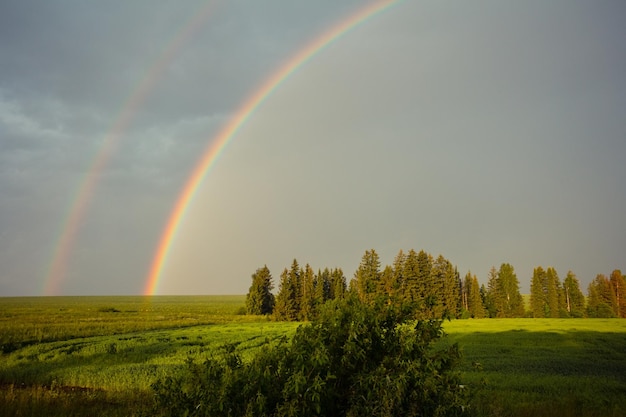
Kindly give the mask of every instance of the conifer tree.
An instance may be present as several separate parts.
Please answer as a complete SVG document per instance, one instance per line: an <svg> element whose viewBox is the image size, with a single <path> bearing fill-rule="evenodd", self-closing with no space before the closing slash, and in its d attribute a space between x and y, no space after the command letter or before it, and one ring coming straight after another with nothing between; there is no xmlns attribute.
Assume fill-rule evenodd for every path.
<svg viewBox="0 0 626 417"><path fill-rule="evenodd" d="M379 257L375 250L371 248L371 250L366 251L362 258L361 262L354 276L355 287L358 296L361 301L370 304L372 304L377 295L380 285L380 262Z"/></svg>
<svg viewBox="0 0 626 417"><path fill-rule="evenodd" d="M572 271L569 270L563 284L563 290L565 301L565 307L570 317L584 317L585 313L585 299L580 287L578 280Z"/></svg>
<svg viewBox="0 0 626 417"><path fill-rule="evenodd" d="M471 316L469 304L470 292L471 287L472 283L472 276L471 271L468 271L464 278L462 285L461 298L461 306L462 310Z"/></svg>
<svg viewBox="0 0 626 417"><path fill-rule="evenodd" d="M558 294L558 290L560 283L558 275L556 271L553 267L548 267L546 271L546 294L547 308L548 314L546 314L547 317L556 318L560 317L559 306Z"/></svg>
<svg viewBox="0 0 626 417"><path fill-rule="evenodd" d="M252 276L252 283L246 298L246 308L247 314L258 315L271 314L274 307L274 296L271 291L273 289L272 276L266 264L263 268L259 268Z"/></svg>
<svg viewBox="0 0 626 417"><path fill-rule="evenodd" d="M610 281L604 274L598 274L594 280L589 284L588 291L588 316L596 318L605 318L616 317L617 303Z"/></svg>
<svg viewBox="0 0 626 417"><path fill-rule="evenodd" d="M307 263L304 269L300 274L301 278L300 292L300 299L299 320L304 321L310 321L314 316L314 272L310 265Z"/></svg>
<svg viewBox="0 0 626 417"><path fill-rule="evenodd" d="M403 298L405 302L413 303L421 300L423 296L423 289L420 284L419 279L420 274L417 251L416 253L412 248L404 258L404 262L401 263L402 267L402 272L396 272L396 275L401 275L403 280Z"/></svg>
<svg viewBox="0 0 626 417"><path fill-rule="evenodd" d="M439 255L432 265L431 275L430 294L434 302L432 312L435 318L441 318L446 313L452 317L457 317L459 311L460 289L458 274L452 263L441 255Z"/></svg>
<svg viewBox="0 0 626 417"><path fill-rule="evenodd" d="M545 307L547 303L545 291L546 273L543 268L540 266L534 269L530 287L531 293L530 295L531 299L531 311L534 318L542 318L546 317L546 312Z"/></svg>
<svg viewBox="0 0 626 417"><path fill-rule="evenodd" d="M489 317L493 318L496 317L504 317L504 309L503 292L498 277L498 272L493 265L488 274L488 281L486 290L483 291L485 298L485 303Z"/></svg>
<svg viewBox="0 0 626 417"><path fill-rule="evenodd" d="M620 270L616 269L611 273L610 278L611 286L615 295L616 311L616 316L620 318L626 318L626 281Z"/></svg>
<svg viewBox="0 0 626 417"><path fill-rule="evenodd" d="M330 290L329 299L343 299L347 290L346 278L341 268L336 268L331 271L330 278Z"/></svg>
<svg viewBox="0 0 626 417"><path fill-rule="evenodd" d="M481 291L479 285L477 277L475 275L471 278L471 282L469 292L469 310L471 317L476 318L482 318L486 317L486 312L481 295Z"/></svg>
<svg viewBox="0 0 626 417"><path fill-rule="evenodd" d="M281 275L279 290L275 300L274 315L274 319L281 321L295 321L298 316L298 312L296 308L296 299L297 287L291 278L289 271L285 268Z"/></svg>
<svg viewBox="0 0 626 417"><path fill-rule="evenodd" d="M398 300L402 300L406 298L405 293L405 285L406 285L404 277L404 266L406 258L406 255L401 248L394 259L392 267L393 271L393 281L396 292L396 296Z"/></svg>
<svg viewBox="0 0 626 417"><path fill-rule="evenodd" d="M504 317L524 317L525 311L523 299L519 290L519 282L515 273L513 266L507 263L503 263L498 273L498 278L501 284L500 285L503 290L503 297L505 301Z"/></svg>
<svg viewBox="0 0 626 417"><path fill-rule="evenodd" d="M382 270L381 276L379 293L384 296L388 304L391 304L396 297L397 288L395 280L395 275L392 267L388 265Z"/></svg>

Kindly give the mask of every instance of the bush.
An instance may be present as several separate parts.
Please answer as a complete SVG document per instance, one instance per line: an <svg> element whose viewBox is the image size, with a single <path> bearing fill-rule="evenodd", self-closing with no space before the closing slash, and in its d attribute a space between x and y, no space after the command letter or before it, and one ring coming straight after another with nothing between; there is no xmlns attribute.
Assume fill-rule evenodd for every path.
<svg viewBox="0 0 626 417"><path fill-rule="evenodd" d="M248 364L236 354L234 346L227 346L222 358L212 358L201 364L190 362L182 375L167 378L153 385L155 393L155 411L168 415L215 416L460 416L465 414L468 393L459 383L458 373L453 371L460 357L457 345L435 348L435 342L443 336L440 320L421 321L411 324L407 322L408 316L399 309L387 306L369 307L355 299L327 302L316 321L300 326L291 341L284 339L275 345L266 344Z"/></svg>

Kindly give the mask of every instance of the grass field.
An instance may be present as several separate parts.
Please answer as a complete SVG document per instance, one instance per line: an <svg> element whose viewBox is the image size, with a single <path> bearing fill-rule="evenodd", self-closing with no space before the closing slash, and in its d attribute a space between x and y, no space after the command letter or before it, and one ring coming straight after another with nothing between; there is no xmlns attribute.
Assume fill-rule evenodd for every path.
<svg viewBox="0 0 626 417"><path fill-rule="evenodd" d="M0 412L1 416L25 415L76 416L94 415L115 416L150 415L151 404L150 384L158 379L176 372L189 360L199 361L216 354L228 344L247 357L267 341L293 334L298 324L272 322L260 317L241 315L244 296L188 297L88 297L0 298ZM450 336L446 343L459 342L464 353L464 361L461 369L465 383L476 393L474 405L481 416L626 416L626 320L580 319L485 319L481 320L459 320L446 323L445 328Z"/></svg>

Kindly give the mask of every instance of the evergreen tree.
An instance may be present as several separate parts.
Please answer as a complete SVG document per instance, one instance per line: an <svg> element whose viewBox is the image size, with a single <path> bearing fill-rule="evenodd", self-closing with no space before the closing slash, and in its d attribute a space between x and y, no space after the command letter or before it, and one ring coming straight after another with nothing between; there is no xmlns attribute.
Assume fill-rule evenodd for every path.
<svg viewBox="0 0 626 417"><path fill-rule="evenodd" d="M584 317L585 313L585 299L580 287L578 280L572 271L569 270L563 284L563 290L565 301L565 307L570 317Z"/></svg>
<svg viewBox="0 0 626 417"><path fill-rule="evenodd" d="M611 274L610 280L613 291L615 295L616 311L616 316L620 318L626 318L626 281L620 270L615 269Z"/></svg>
<svg viewBox="0 0 626 417"><path fill-rule="evenodd" d="M531 293L530 295L531 299L531 311L534 318L542 318L546 317L546 313L545 306L547 305L546 292L545 294L546 273L543 268L540 266L534 269L530 287Z"/></svg>
<svg viewBox="0 0 626 417"><path fill-rule="evenodd" d="M329 299L344 299L347 289L346 279L344 274L341 268L336 268L331 271L330 278L330 290Z"/></svg>
<svg viewBox="0 0 626 417"><path fill-rule="evenodd" d="M418 272L417 279L418 295L419 299L423 300L422 305L422 310L423 314L419 317L425 317L429 318L433 317L432 312L432 307L437 304L437 296L441 287L441 282L432 279L433 257L422 249L417 256Z"/></svg>
<svg viewBox="0 0 626 417"><path fill-rule="evenodd" d="M519 282L512 266L507 263L503 263L498 273L498 279L500 282L500 287L503 291L503 299L505 300L504 309L504 317L524 317L525 313L524 302L519 290Z"/></svg>
<svg viewBox="0 0 626 417"><path fill-rule="evenodd" d="M404 271L406 256L401 248L394 259L392 267L393 271L393 280L392 280L396 293L394 294L397 299L402 300L406 299L405 292L405 286Z"/></svg>
<svg viewBox="0 0 626 417"><path fill-rule="evenodd" d="M419 270L418 255L412 248L404 258L404 262L402 264L402 272L396 272L396 275L402 275L403 285L403 298L405 302L414 303L422 300L424 291L419 280L420 272Z"/></svg>
<svg viewBox="0 0 626 417"><path fill-rule="evenodd" d="M460 283L457 272L452 263L440 254L433 264L432 268L431 285L430 287L432 292L431 296L435 302L432 308L432 312L435 318L441 318L445 313L452 317L458 317L459 313L460 289Z"/></svg>
<svg viewBox="0 0 626 417"><path fill-rule="evenodd" d="M259 268L252 276L252 283L246 298L246 308L247 314L258 315L271 314L274 307L274 295L270 292L273 289L272 276L266 264L263 268Z"/></svg>
<svg viewBox="0 0 626 417"><path fill-rule="evenodd" d="M274 319L281 321L295 321L298 316L298 312L296 308L297 291L297 287L291 278L289 271L285 268L281 276L279 290L275 300L274 312Z"/></svg>
<svg viewBox="0 0 626 417"><path fill-rule="evenodd" d="M549 267L546 271L546 290L547 312L546 317L556 318L560 317L559 306L558 294L558 290L560 283L558 275L556 271L553 267Z"/></svg>
<svg viewBox="0 0 626 417"><path fill-rule="evenodd" d="M395 275L392 267L388 265L382 270L381 276L379 293L383 295L390 305L395 299L397 290L395 280Z"/></svg>
<svg viewBox="0 0 626 417"><path fill-rule="evenodd" d="M617 305L617 301L609 279L604 274L600 274L589 284L588 291L588 316L596 318L607 318L616 317Z"/></svg>
<svg viewBox="0 0 626 417"><path fill-rule="evenodd" d="M485 299L485 305L488 312L488 316L492 318L499 317L504 317L504 305L503 294L498 277L498 272L494 266L489 270L487 288L483 292Z"/></svg>
<svg viewBox="0 0 626 417"><path fill-rule="evenodd" d="M377 295L380 285L381 276L380 269L380 262L379 257L375 250L371 248L371 250L366 251L362 258L361 262L354 276L355 287L358 296L361 301L370 304L372 304Z"/></svg>
<svg viewBox="0 0 626 417"><path fill-rule="evenodd" d="M293 304L296 316L296 320L300 314L302 293L303 293L302 287L303 283L302 280L303 272L298 263L294 257L291 267L289 271L289 276L290 286L294 289L293 298Z"/></svg>
<svg viewBox="0 0 626 417"><path fill-rule="evenodd" d="M319 308L324 302L330 298L330 272L328 268L325 268L324 271L318 270L317 274L314 278L314 301L315 311L319 310Z"/></svg>
<svg viewBox="0 0 626 417"><path fill-rule="evenodd" d="M524 317L524 306L522 297L519 291L519 282L512 266L507 263L503 263L497 272L493 266L490 272L488 286L488 306L490 317Z"/></svg>
<svg viewBox="0 0 626 417"><path fill-rule="evenodd" d="M477 277L475 275L471 278L471 282L469 292L469 310L471 317L476 318L486 318L486 312L481 294L481 289L480 289Z"/></svg>
<svg viewBox="0 0 626 417"><path fill-rule="evenodd" d="M461 306L463 313L469 314L471 318L469 302L470 294L472 283L472 276L471 271L468 271L464 278L462 285L461 296Z"/></svg>
<svg viewBox="0 0 626 417"><path fill-rule="evenodd" d="M315 299L314 286L314 272L310 265L307 263L304 269L301 273L301 284L300 288L301 292L300 297L300 301L299 320L304 321L310 321L314 316L314 303Z"/></svg>

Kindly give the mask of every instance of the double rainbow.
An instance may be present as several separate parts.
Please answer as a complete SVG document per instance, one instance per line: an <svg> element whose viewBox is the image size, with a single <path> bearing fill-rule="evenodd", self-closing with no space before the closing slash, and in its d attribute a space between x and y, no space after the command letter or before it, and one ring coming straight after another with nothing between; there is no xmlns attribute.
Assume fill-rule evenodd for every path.
<svg viewBox="0 0 626 417"><path fill-rule="evenodd" d="M193 171L176 202L160 239L146 282L144 290L144 295L153 295L157 293L158 287L167 258L178 229L201 183L220 154L254 112L272 93L283 82L300 67L327 46L349 31L375 15L387 9L398 1L388 0L373 3L360 10L321 35L298 52L266 80L262 84L250 97L246 99L229 122L222 129L211 142Z"/></svg>

